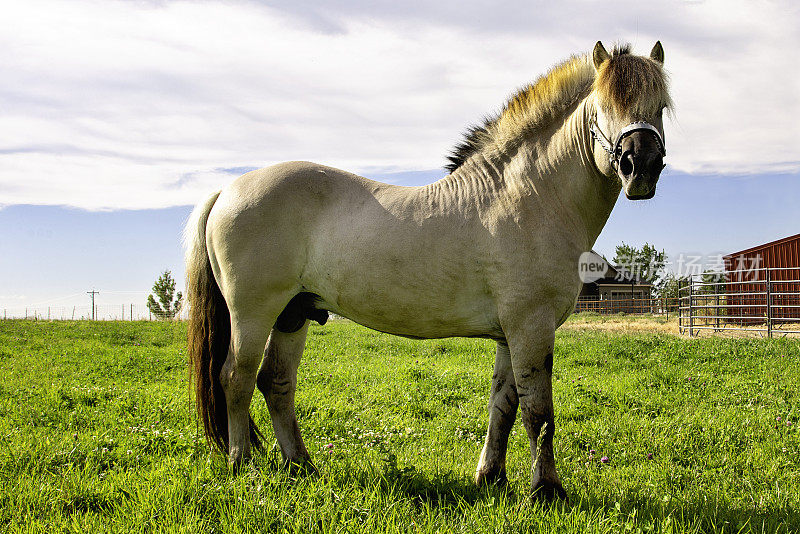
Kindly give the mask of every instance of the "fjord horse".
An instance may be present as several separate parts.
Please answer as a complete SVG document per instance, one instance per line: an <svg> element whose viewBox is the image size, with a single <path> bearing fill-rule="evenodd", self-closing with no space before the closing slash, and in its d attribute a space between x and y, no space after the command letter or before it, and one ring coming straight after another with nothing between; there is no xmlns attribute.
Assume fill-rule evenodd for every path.
<svg viewBox="0 0 800 534"><path fill-rule="evenodd" d="M572 311L581 285L578 274L578 256L592 248L622 189L629 200L653 197L665 154L661 111L670 107L661 43L656 43L648 57L633 55L628 47L617 47L610 55L599 41L591 54L572 57L514 95L499 114L471 130L451 156L447 176L427 186L405 187L381 183L309 161L284 163L245 174L198 206L187 225L187 295L190 306L189 353L193 365L197 407L208 439L236 465L249 456L260 435L248 414L255 386L264 394L279 447L288 466L310 462L293 406L297 372L310 319L323 323L331 311L375 330L417 338L464 336L491 338L497 343L491 391L488 430L475 475L478 483L505 481L507 441L518 410L531 444L533 495L544 500L564 496L553 453L554 413L551 384L555 330Z"/></svg>

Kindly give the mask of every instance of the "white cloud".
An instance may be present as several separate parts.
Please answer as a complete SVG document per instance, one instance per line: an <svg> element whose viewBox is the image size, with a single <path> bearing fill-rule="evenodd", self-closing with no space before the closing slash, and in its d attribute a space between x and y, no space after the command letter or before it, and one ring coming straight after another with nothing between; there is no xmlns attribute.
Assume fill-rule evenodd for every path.
<svg viewBox="0 0 800 534"><path fill-rule="evenodd" d="M510 92L571 53L589 49L595 40L629 40L644 54L658 37L664 41L677 109L675 125L667 125L668 161L674 168L691 172L750 173L800 170L797 117L800 113L800 79L795 67L800 41L798 8L789 3L665 2L656 7L642 7L641 2L590 7L582 2L564 3L543 13L522 3L500 7L472 4L329 3L317 8L267 7L251 2L66 2L37 0L6 7L0 32L0 203L66 204L93 209L157 207L191 203L233 178L232 167L256 167L287 159L310 159L359 172L409 171L441 167L446 154L466 125L500 106Z"/></svg>

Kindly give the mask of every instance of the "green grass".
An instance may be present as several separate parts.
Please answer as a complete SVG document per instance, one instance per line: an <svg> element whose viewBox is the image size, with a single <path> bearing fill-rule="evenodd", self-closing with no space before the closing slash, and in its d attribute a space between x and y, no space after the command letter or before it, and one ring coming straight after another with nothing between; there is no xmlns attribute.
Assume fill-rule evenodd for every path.
<svg viewBox="0 0 800 534"><path fill-rule="evenodd" d="M182 324L0 321L0 528L12 531L374 532L787 532L800 530L800 349L796 340L682 339L666 334L630 334L585 330L565 330L557 336L554 375L557 466L572 503L547 507L531 505L527 495L530 462L527 439L519 422L509 443L509 489L477 489L471 481L486 427L493 344L479 340L412 341L372 332L341 320L312 330L301 368L297 402L300 424L320 475L291 478L278 468L280 455L273 448L234 477L200 437L189 396ZM252 413L272 445L273 439L264 400L257 393Z"/></svg>

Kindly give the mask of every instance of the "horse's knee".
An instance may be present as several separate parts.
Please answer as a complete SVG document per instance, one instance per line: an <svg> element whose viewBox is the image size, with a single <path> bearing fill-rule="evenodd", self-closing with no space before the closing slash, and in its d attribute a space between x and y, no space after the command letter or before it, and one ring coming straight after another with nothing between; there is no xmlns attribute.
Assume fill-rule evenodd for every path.
<svg viewBox="0 0 800 534"><path fill-rule="evenodd" d="M289 393L294 392L294 374L280 358L275 347L268 347L265 361L258 373L256 383L259 390L264 396L269 407L278 404L281 398L287 397Z"/></svg>
<svg viewBox="0 0 800 534"><path fill-rule="evenodd" d="M283 415L288 409L293 409L294 405L294 397L295 387L292 381L288 378L279 378L273 377L266 389L266 394L262 389L270 413L279 414Z"/></svg>
<svg viewBox="0 0 800 534"><path fill-rule="evenodd" d="M270 405L271 400L289 396L295 389L296 383L297 370L304 346L308 327L308 323L304 321L303 326L297 331L288 333L280 331L277 327L273 329L264 352L263 360L257 376L257 385Z"/></svg>
<svg viewBox="0 0 800 534"><path fill-rule="evenodd" d="M242 393L251 393L255 385L257 371L250 367L233 364L229 365L226 362L221 371L219 376L220 382L226 394L226 399L229 403L236 400Z"/></svg>

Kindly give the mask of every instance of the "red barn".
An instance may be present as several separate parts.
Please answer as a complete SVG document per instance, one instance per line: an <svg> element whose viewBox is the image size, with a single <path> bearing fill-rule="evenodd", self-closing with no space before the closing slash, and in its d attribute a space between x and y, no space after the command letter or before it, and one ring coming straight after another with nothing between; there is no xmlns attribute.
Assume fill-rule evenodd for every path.
<svg viewBox="0 0 800 534"><path fill-rule="evenodd" d="M800 319L800 234L781 239L724 256L726 274L727 314L733 321L742 323L763 322L769 315L775 323L790 322Z"/></svg>

